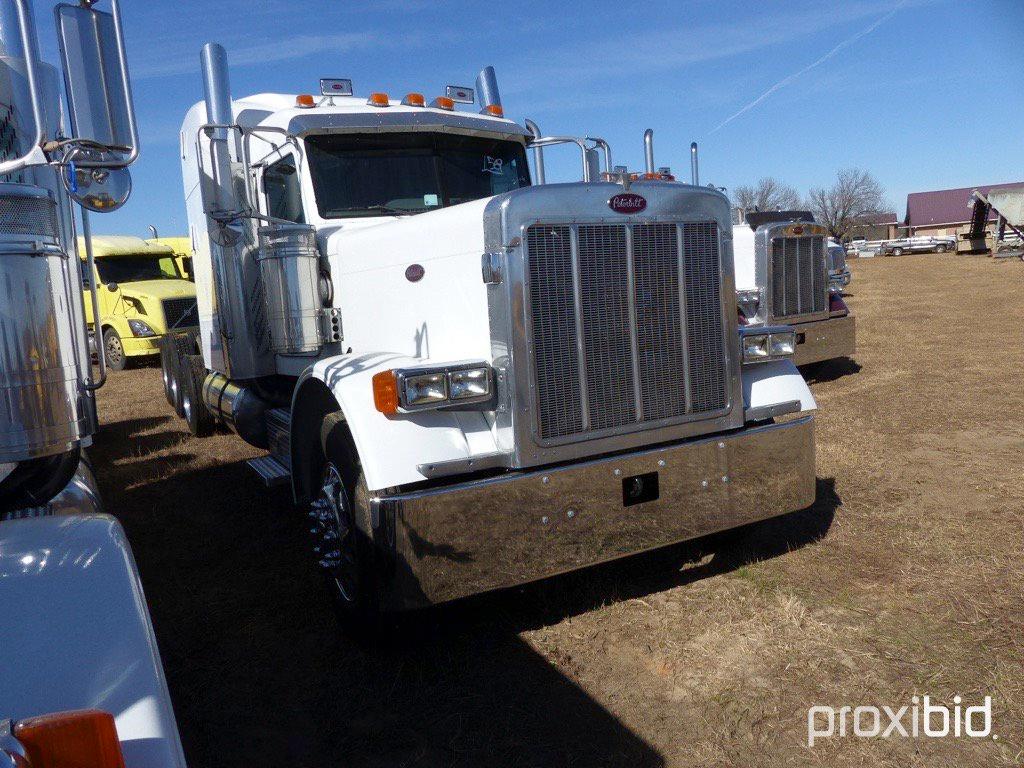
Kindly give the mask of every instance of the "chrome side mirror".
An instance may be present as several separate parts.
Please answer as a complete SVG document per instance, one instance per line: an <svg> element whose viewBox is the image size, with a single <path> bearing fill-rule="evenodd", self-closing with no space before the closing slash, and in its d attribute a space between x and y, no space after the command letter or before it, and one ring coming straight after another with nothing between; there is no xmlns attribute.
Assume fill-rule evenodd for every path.
<svg viewBox="0 0 1024 768"><path fill-rule="evenodd" d="M112 13L93 10L91 3L79 5L61 4L55 10L57 36L62 60L73 143L91 150L87 159L73 158L80 166L124 168L138 156L138 138L117 0L111 0Z"/></svg>

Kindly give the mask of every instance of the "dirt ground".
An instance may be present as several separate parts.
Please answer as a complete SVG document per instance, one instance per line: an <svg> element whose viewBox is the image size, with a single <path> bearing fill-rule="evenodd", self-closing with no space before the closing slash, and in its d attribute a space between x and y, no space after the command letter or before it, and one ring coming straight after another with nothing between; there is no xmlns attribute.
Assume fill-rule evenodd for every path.
<svg viewBox="0 0 1024 768"><path fill-rule="evenodd" d="M818 405L817 504L807 510L745 529L738 540L715 540L676 547L434 611L414 622L389 647L361 648L339 633L328 599L307 555L306 523L283 490L268 494L241 461L257 454L231 435L192 440L166 404L155 367L115 374L100 395L102 429L92 453L107 507L124 522L142 574L189 764L200 766L694 766L982 766L1021 764L1024 747L1024 567L1024 474L1021 303L1024 263L932 254L855 260L848 302L858 316L857 357L819 370L811 383ZM966 707L992 696L993 738L828 738L807 747L807 712L810 705L900 707L925 694L949 706L958 694Z"/></svg>

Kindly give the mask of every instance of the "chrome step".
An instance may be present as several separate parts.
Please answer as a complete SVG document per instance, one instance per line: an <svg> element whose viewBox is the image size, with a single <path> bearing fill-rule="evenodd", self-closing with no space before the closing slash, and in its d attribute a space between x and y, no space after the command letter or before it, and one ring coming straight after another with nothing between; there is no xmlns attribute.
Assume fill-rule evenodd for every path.
<svg viewBox="0 0 1024 768"><path fill-rule="evenodd" d="M247 465L256 472L267 488L271 488L288 483L290 479L290 470L273 455L268 455L248 460Z"/></svg>

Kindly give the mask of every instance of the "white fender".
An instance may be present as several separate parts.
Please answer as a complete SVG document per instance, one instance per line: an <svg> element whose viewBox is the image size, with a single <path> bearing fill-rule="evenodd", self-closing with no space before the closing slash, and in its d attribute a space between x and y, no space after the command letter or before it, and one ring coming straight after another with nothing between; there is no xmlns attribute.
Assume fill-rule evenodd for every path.
<svg viewBox="0 0 1024 768"><path fill-rule="evenodd" d="M431 360L388 353L371 353L336 356L320 360L313 366L312 376L324 382L339 404L354 440L361 462L368 489L374 491L428 479L418 469L419 465L466 459L494 453L498 450L491 431L491 425L481 411L431 411L388 417L376 410L373 399L372 378L378 372L393 368L431 365Z"/></svg>
<svg viewBox="0 0 1024 768"><path fill-rule="evenodd" d="M0 623L0 646L6 658L0 669L0 717L19 719L63 710L95 708L113 714L127 768L185 768L185 761L142 585L125 535L117 520L106 515L62 515L0 522L0 604L5 618Z"/></svg>
<svg viewBox="0 0 1024 768"><path fill-rule="evenodd" d="M792 361L788 360L780 360L743 366L742 374L745 409L756 408L800 400L802 412L816 410L817 406L813 396L806 382Z"/></svg>

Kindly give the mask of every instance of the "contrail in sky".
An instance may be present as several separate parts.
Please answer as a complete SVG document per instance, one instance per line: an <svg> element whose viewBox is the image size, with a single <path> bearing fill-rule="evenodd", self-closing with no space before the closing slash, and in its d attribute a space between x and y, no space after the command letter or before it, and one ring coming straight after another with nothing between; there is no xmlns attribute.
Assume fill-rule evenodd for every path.
<svg viewBox="0 0 1024 768"><path fill-rule="evenodd" d="M808 72L817 67L857 41L875 30L883 23L894 15L904 4L906 0L901 0L894 7L865 29L843 41L809 65L777 82L755 99L727 118L710 131L709 135L719 130L737 118L761 103L773 94Z"/></svg>

